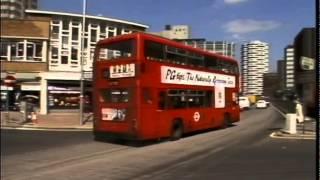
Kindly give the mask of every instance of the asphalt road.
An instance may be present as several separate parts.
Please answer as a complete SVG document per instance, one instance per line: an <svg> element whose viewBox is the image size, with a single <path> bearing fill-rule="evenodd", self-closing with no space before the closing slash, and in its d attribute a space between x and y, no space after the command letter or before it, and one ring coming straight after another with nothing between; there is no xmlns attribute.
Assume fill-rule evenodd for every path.
<svg viewBox="0 0 320 180"><path fill-rule="evenodd" d="M247 180L254 179L271 179L276 180L291 179L296 180L315 179L316 172L315 167L316 163L315 152L316 148L314 140L273 139L268 136L275 130L282 128L284 122L278 112L271 107L267 109L246 111L241 114L241 121L226 129L214 130L187 136L178 141L169 141L153 142L141 147L137 147L130 143L120 143L111 141L101 142L93 141L91 132L61 132L6 130L1 130L1 179L97 179L125 180L132 179L142 180L151 179L160 180L199 179L243 179Z"/></svg>

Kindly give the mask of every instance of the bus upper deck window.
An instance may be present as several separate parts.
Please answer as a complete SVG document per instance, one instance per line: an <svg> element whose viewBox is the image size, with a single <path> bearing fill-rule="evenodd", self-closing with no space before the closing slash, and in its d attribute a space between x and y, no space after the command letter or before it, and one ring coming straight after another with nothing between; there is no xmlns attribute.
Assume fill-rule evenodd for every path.
<svg viewBox="0 0 320 180"><path fill-rule="evenodd" d="M136 41L132 39L131 40L127 40L115 42L107 44L103 44L99 46L99 56L98 60L102 61L104 60L108 60L124 58L130 58L135 56L136 54Z"/></svg>

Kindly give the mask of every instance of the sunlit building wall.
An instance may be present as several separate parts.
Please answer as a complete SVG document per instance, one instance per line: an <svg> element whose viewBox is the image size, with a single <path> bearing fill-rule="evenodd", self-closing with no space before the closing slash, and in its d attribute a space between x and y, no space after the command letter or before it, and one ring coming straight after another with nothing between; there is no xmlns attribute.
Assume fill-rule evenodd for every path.
<svg viewBox="0 0 320 180"><path fill-rule="evenodd" d="M17 78L17 88L13 89L10 93L31 94L40 98L40 114L47 114L48 112L63 111L79 111L79 105L78 100L80 94L81 60L81 54L82 14L34 10L26 10L26 15L24 19L10 19L6 18L1 21L1 45L0 49L1 65L1 76L2 82L1 87L4 85L3 80L9 73ZM83 58L84 62L83 65L85 84L84 95L90 95L91 87L93 54L97 41L102 39L124 34L147 30L148 26L143 24L117 19L98 16L94 16L86 15Z"/></svg>

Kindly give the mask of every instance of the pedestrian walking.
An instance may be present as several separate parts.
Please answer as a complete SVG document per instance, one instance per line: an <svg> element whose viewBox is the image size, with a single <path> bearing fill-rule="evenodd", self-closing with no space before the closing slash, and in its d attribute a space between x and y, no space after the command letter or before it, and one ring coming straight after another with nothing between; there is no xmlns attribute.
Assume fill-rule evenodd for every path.
<svg viewBox="0 0 320 180"><path fill-rule="evenodd" d="M298 123L302 123L304 121L303 108L301 102L299 100L295 100L296 106L296 115L297 121Z"/></svg>

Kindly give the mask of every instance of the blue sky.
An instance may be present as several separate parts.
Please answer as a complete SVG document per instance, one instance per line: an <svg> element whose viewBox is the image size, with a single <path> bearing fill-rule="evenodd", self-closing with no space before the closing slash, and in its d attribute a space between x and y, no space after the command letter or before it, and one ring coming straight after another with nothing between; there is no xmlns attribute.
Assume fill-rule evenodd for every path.
<svg viewBox="0 0 320 180"><path fill-rule="evenodd" d="M237 42L238 48L243 41L260 40L269 43L271 48L270 63L271 69L275 70L276 66L276 61L283 58L283 48L287 45L293 43L294 38L299 31L304 27L315 27L315 1L311 0L87 0L87 14L94 15L99 15L142 23L150 26L149 31L158 32L163 30L166 24L184 24L190 26L192 38L205 38L208 40L225 40ZM39 0L39 9L44 10L77 13L82 14L82 0Z"/></svg>

